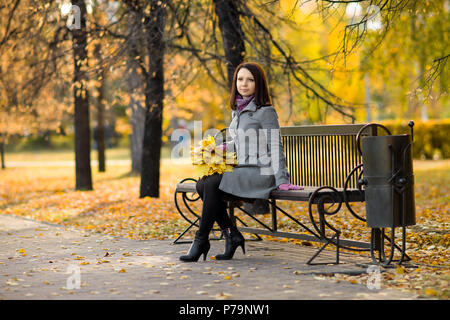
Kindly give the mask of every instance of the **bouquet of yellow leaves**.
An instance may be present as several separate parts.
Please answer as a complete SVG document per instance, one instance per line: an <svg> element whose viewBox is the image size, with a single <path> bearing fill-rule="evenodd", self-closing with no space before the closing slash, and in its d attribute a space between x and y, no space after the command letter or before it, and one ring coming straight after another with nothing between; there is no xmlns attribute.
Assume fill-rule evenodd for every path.
<svg viewBox="0 0 450 320"><path fill-rule="evenodd" d="M224 151L216 145L214 137L208 136L207 138L199 142L199 146L197 148L191 147L191 157L193 165L195 166L196 170L200 177L211 175L215 173L223 174L225 172L230 172L234 169L232 168L237 165L237 161L235 152L228 152Z"/></svg>

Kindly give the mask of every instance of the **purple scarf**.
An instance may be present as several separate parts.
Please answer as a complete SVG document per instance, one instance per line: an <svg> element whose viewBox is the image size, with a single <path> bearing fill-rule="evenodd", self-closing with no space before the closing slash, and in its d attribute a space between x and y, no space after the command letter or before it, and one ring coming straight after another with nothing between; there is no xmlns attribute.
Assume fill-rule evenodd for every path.
<svg viewBox="0 0 450 320"><path fill-rule="evenodd" d="M254 97L254 95L252 95L246 98L241 97L240 95L236 95L235 103L237 107L237 110L240 112L249 104Z"/></svg>

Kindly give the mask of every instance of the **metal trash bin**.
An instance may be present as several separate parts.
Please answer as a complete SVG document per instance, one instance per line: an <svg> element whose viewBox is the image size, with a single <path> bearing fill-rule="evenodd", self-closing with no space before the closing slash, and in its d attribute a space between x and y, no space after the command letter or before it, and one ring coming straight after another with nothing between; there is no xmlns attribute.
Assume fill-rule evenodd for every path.
<svg viewBox="0 0 450 320"><path fill-rule="evenodd" d="M412 164L411 136L405 134L401 135L375 136L362 137L362 156L364 172L366 211L367 226L373 228L391 228L414 225L415 221L414 180Z"/></svg>
<svg viewBox="0 0 450 320"><path fill-rule="evenodd" d="M366 210L366 225L371 228L371 244L370 249L372 260L376 263L388 266L393 260L395 249L400 250L401 256L398 260L398 264L410 259L406 254L406 226L415 225L416 221L415 215L414 182L412 159L413 126L415 122L411 121L409 123L411 134L391 135L390 131L382 125L374 123L366 124L358 133L356 139L359 152L362 157L364 177L358 183L364 187ZM376 127L381 127L387 132L388 136L363 136L364 130L370 127L376 132ZM395 244L395 227L402 227L402 244L401 248ZM388 258L385 253L385 239L389 242L391 249ZM391 228L390 240L385 234L385 228ZM374 251L378 251L378 259L375 255Z"/></svg>

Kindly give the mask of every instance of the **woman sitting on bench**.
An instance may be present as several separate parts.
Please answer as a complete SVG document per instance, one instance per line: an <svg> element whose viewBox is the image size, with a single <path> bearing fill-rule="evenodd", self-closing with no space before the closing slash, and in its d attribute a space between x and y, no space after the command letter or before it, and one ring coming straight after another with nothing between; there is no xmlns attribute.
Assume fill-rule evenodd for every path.
<svg viewBox="0 0 450 320"><path fill-rule="evenodd" d="M232 140L222 145L222 149L236 152L238 164L233 171L201 177L196 184L196 189L203 202L202 213L198 230L187 255L180 256L180 261L191 262L196 262L202 254L204 261L210 248L209 234L213 227L214 222L217 222L225 237L225 253L216 255L215 260L227 260L232 258L237 248L241 247L245 255L245 241L243 236L233 224L227 213L224 196L239 200L268 199L271 191L277 188L281 190L302 189L302 187L289 184L289 175L286 169L286 163L280 136L278 118L276 111L271 105L265 73L259 64L251 62L239 64L234 73L230 99L230 107L232 111L232 120L229 127L229 132ZM255 149L260 145L267 146L265 150ZM278 132L275 137L271 136L272 131ZM251 143L245 143L248 135ZM249 149L254 149L253 155ZM254 138L252 142L252 133Z"/></svg>

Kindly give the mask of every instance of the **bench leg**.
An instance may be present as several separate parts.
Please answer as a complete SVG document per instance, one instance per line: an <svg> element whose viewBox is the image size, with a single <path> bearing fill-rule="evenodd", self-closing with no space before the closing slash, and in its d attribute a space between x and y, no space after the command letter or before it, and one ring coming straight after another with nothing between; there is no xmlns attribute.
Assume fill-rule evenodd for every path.
<svg viewBox="0 0 450 320"><path fill-rule="evenodd" d="M385 233L385 228L372 228L371 237L371 246L370 251L371 257L374 263L381 265L384 267L389 267L391 262L397 262L399 265L406 261L410 261L411 259L406 253L406 228L404 225L402 228L402 247L400 248L395 242L395 228L391 228L391 237L389 238ZM389 243L391 252L389 257L386 257L385 252L385 240ZM393 258L394 252L396 250L400 251L401 256L398 260ZM378 258L375 257L375 251L378 251Z"/></svg>
<svg viewBox="0 0 450 320"><path fill-rule="evenodd" d="M332 241L328 241L321 247L319 249L307 262L306 264L311 265L322 265L335 264L339 264L339 233L335 233L335 234L330 240ZM332 242L334 239L336 239L336 262L334 262L312 263L313 260L327 247L330 243L335 244Z"/></svg>
<svg viewBox="0 0 450 320"><path fill-rule="evenodd" d="M180 239L198 222L200 218L197 218L194 222L183 231L173 242L173 244L192 243L193 241L194 240L179 241L179 239ZM223 235L221 232L221 234L218 238L215 234L215 232L220 231L216 229L212 229L211 232L212 234L213 232L213 237L210 237L210 240L219 240L223 239Z"/></svg>
<svg viewBox="0 0 450 320"><path fill-rule="evenodd" d="M197 218L194 222L183 231L173 242L173 244L182 243L191 243L192 241L193 240L185 241L179 241L179 239L183 237L185 233L187 233L199 220L199 218Z"/></svg>
<svg viewBox="0 0 450 320"><path fill-rule="evenodd" d="M276 204L276 200L274 199L271 203L271 211L272 225L272 229L275 233L277 230L277 213Z"/></svg>
<svg viewBox="0 0 450 320"><path fill-rule="evenodd" d="M246 226L248 225L237 216L234 213L235 206L233 202L231 201L229 202L228 203L229 215L232 222L234 226L238 227L236 221L239 220L242 225ZM255 239L246 239L246 241L250 240L254 240L259 241L264 240L257 234L252 234L257 238ZM244 210L242 208L238 207L240 210Z"/></svg>

